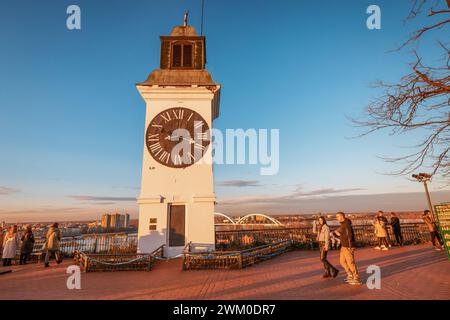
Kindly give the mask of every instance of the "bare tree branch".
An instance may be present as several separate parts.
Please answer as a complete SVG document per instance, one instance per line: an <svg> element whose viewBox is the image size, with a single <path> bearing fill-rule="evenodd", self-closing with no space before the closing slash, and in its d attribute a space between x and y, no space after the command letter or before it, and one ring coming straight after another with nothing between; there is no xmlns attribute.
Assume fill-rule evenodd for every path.
<svg viewBox="0 0 450 320"><path fill-rule="evenodd" d="M364 136L382 130L388 130L390 135L407 134L413 132L420 132L423 137L422 141L412 147L414 151L403 156L397 157L383 157L384 161L402 164L402 168L391 174L402 175L410 174L419 169L429 168L432 174L444 178L450 178L450 52L445 43L437 41L444 54L441 65L435 66L425 65L418 53L414 51L415 61L411 66L411 72L403 77L396 83L386 83L379 80L374 86L382 89L384 93L379 97L373 100L366 108L364 117L358 120L350 118L354 125L366 129L358 137ZM442 17L441 21L436 22L430 26L419 29L399 49L417 41L431 30L439 30L450 23L450 10L436 7L445 2L450 9L450 0L441 0L432 4L430 0L413 0L411 10L406 20L412 19L421 13L425 8L429 8L428 17Z"/></svg>

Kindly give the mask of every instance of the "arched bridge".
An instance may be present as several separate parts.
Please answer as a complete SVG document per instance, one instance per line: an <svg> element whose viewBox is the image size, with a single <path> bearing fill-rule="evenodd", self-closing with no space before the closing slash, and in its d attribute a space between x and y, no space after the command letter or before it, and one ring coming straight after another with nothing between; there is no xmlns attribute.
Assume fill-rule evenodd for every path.
<svg viewBox="0 0 450 320"><path fill-rule="evenodd" d="M261 219L262 217L262 221L268 221L268 223L263 223L257 222L256 224L272 224L281 226L283 224L276 219L268 216L264 214L256 213L249 214L237 220L237 221L232 219L232 218L222 213L216 212L215 215L218 216L222 217L229 221L232 224L240 225L247 224L254 224L256 223L246 223L248 222L252 222L252 219L256 218L256 219L260 218ZM227 224L229 223L224 223Z"/></svg>

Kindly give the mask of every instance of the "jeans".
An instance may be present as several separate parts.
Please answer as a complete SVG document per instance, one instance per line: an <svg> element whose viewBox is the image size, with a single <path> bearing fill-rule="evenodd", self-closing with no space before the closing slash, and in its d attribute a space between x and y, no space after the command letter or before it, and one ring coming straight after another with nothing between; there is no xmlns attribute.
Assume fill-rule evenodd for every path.
<svg viewBox="0 0 450 320"><path fill-rule="evenodd" d="M400 229L393 229L393 231L395 238L397 244L402 245L403 245L403 237Z"/></svg>
<svg viewBox="0 0 450 320"><path fill-rule="evenodd" d="M355 249L356 248L341 247L340 252L340 263L342 267L343 267L347 274L347 275L359 280L359 274L356 266L354 257Z"/></svg>
<svg viewBox="0 0 450 320"><path fill-rule="evenodd" d="M12 264L12 259L10 258L3 258L3 264L4 268L6 266L11 266Z"/></svg>
<svg viewBox="0 0 450 320"><path fill-rule="evenodd" d="M59 262L61 261L60 256L60 251L58 250L47 250L47 252L45 258L45 264L48 264L49 262L50 257L53 252L55 254L55 258L57 262Z"/></svg>
<svg viewBox="0 0 450 320"><path fill-rule="evenodd" d="M30 254L28 253L21 253L20 256L19 264L26 264L29 258Z"/></svg>
<svg viewBox="0 0 450 320"><path fill-rule="evenodd" d="M328 251L326 250L325 249L325 244L324 242L320 242L319 244L320 248L320 258L324 266L325 273L328 275L331 275L331 271L336 270L336 268L331 265L327 259L327 255Z"/></svg>

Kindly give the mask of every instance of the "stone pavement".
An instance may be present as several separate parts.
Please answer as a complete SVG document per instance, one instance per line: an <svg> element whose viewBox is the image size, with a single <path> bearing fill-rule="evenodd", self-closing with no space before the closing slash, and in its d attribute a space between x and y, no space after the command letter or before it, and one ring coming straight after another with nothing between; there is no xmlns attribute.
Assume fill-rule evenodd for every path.
<svg viewBox="0 0 450 320"><path fill-rule="evenodd" d="M25 266L14 266L12 273L0 275L0 299L183 299L370 299L450 299L450 264L444 251L435 252L429 244L396 248L382 252L369 248L358 249L356 255L357 263L363 282L369 277L366 272L368 265L378 265L381 269L381 290L369 290L366 285L358 286L349 286L343 282L344 276L343 272L335 279L322 279L323 270L317 251L293 251L242 270L181 271L181 259L158 263L151 272L104 272L81 274L81 290L68 290L66 286L66 267L73 263L68 259L61 265L52 264L50 268L44 269L43 265L32 264ZM333 251L329 254L330 262L342 270L338 263L338 251ZM7 269L0 266L0 270Z"/></svg>

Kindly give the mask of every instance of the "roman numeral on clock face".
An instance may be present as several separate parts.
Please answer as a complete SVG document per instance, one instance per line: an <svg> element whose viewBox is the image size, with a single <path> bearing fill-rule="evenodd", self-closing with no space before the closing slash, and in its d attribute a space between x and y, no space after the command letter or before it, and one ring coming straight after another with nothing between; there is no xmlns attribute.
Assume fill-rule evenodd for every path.
<svg viewBox="0 0 450 320"><path fill-rule="evenodd" d="M204 123L203 121L195 121L194 124L194 128L197 129L203 127Z"/></svg>
<svg viewBox="0 0 450 320"><path fill-rule="evenodd" d="M159 140L159 134L150 134L149 136L148 134L147 141L150 142L158 142Z"/></svg>
<svg viewBox="0 0 450 320"><path fill-rule="evenodd" d="M161 114L161 116L165 121L166 123L170 121L171 119L170 113L168 111L163 114Z"/></svg>
<svg viewBox="0 0 450 320"><path fill-rule="evenodd" d="M208 134L206 133L196 133L196 140L203 140L201 141L209 140L208 138Z"/></svg>
<svg viewBox="0 0 450 320"><path fill-rule="evenodd" d="M149 146L151 152L154 153L158 151L158 150L162 150L162 147L158 141L157 143L155 143Z"/></svg>
<svg viewBox="0 0 450 320"><path fill-rule="evenodd" d="M166 163L166 164L169 163L170 157L170 153L166 151L163 151L159 157L159 160Z"/></svg>
<svg viewBox="0 0 450 320"><path fill-rule="evenodd" d="M183 109L180 109L176 110L172 110L173 112L173 116L174 114L175 119L180 120L178 119L183 119L184 114L184 110Z"/></svg>

